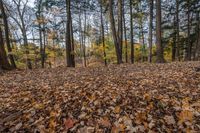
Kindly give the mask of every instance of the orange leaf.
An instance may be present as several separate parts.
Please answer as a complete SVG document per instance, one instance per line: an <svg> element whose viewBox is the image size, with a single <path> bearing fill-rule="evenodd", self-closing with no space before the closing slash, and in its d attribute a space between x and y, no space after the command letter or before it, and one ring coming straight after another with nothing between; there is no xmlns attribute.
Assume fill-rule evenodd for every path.
<svg viewBox="0 0 200 133"><path fill-rule="evenodd" d="M114 110L115 113L120 113L121 109L120 106L116 106Z"/></svg>

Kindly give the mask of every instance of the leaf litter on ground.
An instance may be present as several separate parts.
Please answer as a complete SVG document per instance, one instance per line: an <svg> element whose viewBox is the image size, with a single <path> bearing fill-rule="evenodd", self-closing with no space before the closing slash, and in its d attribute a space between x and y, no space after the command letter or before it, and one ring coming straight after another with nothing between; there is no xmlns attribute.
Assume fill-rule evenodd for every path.
<svg viewBox="0 0 200 133"><path fill-rule="evenodd" d="M76 132L81 133L88 132L109 132L113 133L124 132L177 132L200 132L200 73L195 69L200 67L200 62L188 62L186 63L154 64L116 65L112 65L108 67L86 68L66 68L62 67L51 69L45 69L29 71L13 71L1 74L0 79L0 132L34 132L47 133Z"/></svg>

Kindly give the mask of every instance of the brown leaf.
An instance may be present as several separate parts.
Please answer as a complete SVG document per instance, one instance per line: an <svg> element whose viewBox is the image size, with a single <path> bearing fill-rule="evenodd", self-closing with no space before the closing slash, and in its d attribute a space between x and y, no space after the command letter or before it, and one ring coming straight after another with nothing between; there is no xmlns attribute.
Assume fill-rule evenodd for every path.
<svg viewBox="0 0 200 133"><path fill-rule="evenodd" d="M77 121L70 118L66 119L64 119L64 123L66 130L67 130L73 127L76 122Z"/></svg>
<svg viewBox="0 0 200 133"><path fill-rule="evenodd" d="M111 124L108 118L106 117L102 118L98 121L99 124L105 127L109 128L111 125Z"/></svg>
<svg viewBox="0 0 200 133"><path fill-rule="evenodd" d="M176 122L173 116L165 116L164 118L165 122L169 125L174 125Z"/></svg>

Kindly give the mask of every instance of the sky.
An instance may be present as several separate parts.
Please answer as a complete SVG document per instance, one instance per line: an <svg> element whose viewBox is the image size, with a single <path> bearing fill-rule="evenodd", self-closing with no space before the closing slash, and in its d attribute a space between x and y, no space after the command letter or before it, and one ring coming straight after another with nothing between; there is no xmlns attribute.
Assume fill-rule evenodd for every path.
<svg viewBox="0 0 200 133"><path fill-rule="evenodd" d="M34 7L34 1L36 0L28 0L28 5L32 7Z"/></svg>

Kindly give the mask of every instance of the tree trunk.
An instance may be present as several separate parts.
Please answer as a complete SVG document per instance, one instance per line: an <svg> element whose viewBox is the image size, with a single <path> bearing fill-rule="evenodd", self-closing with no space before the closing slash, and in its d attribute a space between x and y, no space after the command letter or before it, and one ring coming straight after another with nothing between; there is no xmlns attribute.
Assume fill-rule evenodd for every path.
<svg viewBox="0 0 200 133"><path fill-rule="evenodd" d="M9 32L9 28L7 20L7 16L4 9L4 5L2 0L0 0L0 6L3 20L4 24L5 29L4 27L6 40L7 47L9 54L8 54L11 64L11 65L14 69L17 68L15 63L13 54L12 53L12 49L10 43Z"/></svg>
<svg viewBox="0 0 200 133"><path fill-rule="evenodd" d="M86 39L87 25L87 16L86 11L85 9L84 14L85 18L84 19L85 23L84 21L84 37L83 50L83 55L84 63L84 67L88 66L87 65L86 58Z"/></svg>
<svg viewBox="0 0 200 133"><path fill-rule="evenodd" d="M133 5L132 4L132 0L130 0L130 30L131 34L130 32L131 46L131 62L133 65L134 61L134 46L133 33L133 14L132 9L133 11L132 7Z"/></svg>
<svg viewBox="0 0 200 133"><path fill-rule="evenodd" d="M172 48L172 61L175 61L176 57L176 34L177 36L176 29L176 18L174 15L174 26L175 28L173 37Z"/></svg>
<svg viewBox="0 0 200 133"><path fill-rule="evenodd" d="M25 48L26 60L27 65L28 69L32 69L31 59L29 57L29 49L28 51L29 47L28 49L29 45L28 47L28 41L25 29L24 22L22 22L22 27L23 27L22 31L24 43Z"/></svg>
<svg viewBox="0 0 200 133"><path fill-rule="evenodd" d="M144 36L143 23L141 21L141 27L142 41L142 62L146 61L145 60L145 43Z"/></svg>
<svg viewBox="0 0 200 133"><path fill-rule="evenodd" d="M46 51L45 53L46 49L46 43L45 45L46 40L45 29L45 25L43 22L43 29L42 27L43 35L43 41L42 54L42 68L45 68L45 55Z"/></svg>
<svg viewBox="0 0 200 133"><path fill-rule="evenodd" d="M12 69L9 62L7 58L6 49L5 51L3 36L2 31L0 26L0 67L1 69L10 70Z"/></svg>
<svg viewBox="0 0 200 133"><path fill-rule="evenodd" d="M79 35L80 49L80 57L82 58L83 44L83 39L82 26L81 14L81 10L80 8L79 15ZM83 63L83 58L82 60L82 65Z"/></svg>
<svg viewBox="0 0 200 133"><path fill-rule="evenodd" d="M153 26L153 12L154 4L154 0L150 0L150 4L149 2L150 8L150 16L149 20L150 18L149 27L149 48L148 52L149 50L148 54L149 52L148 58L148 62L151 63L152 61L152 46L153 32L152 33Z"/></svg>
<svg viewBox="0 0 200 133"><path fill-rule="evenodd" d="M71 8L70 10L71 6L71 0L66 0L67 12L67 18L66 33L66 55L67 63L67 67L76 67L74 66L73 65L73 60L72 56L73 58L72 53L73 55L72 51L72 47L71 49L72 44L71 35Z"/></svg>
<svg viewBox="0 0 200 133"><path fill-rule="evenodd" d="M73 29L72 20L71 18L70 27L71 40L72 42L71 43L72 53L71 51L72 62L72 66L75 67L75 57L74 46L74 42Z"/></svg>
<svg viewBox="0 0 200 133"><path fill-rule="evenodd" d="M177 61L180 61L180 42L179 27L179 0L176 0L176 55L175 56Z"/></svg>
<svg viewBox="0 0 200 133"><path fill-rule="evenodd" d="M123 12L123 7L122 0L118 0L118 39L119 47L120 55L120 59L123 63L122 58L122 52L123 46L122 48L123 42L123 14L122 16Z"/></svg>
<svg viewBox="0 0 200 133"><path fill-rule="evenodd" d="M157 51L156 49L157 53L157 58L156 62L158 63L162 63L166 62L164 61L163 48L162 41L161 37L162 39L161 24L161 16L162 18L161 13L161 0L156 0L156 39Z"/></svg>
<svg viewBox="0 0 200 133"><path fill-rule="evenodd" d="M117 63L120 64L122 63L122 60L120 54L119 43L116 31L114 18L113 11L113 0L109 0L109 13L111 28L113 37L115 48L117 59Z"/></svg>
<svg viewBox="0 0 200 133"><path fill-rule="evenodd" d="M18 6L17 8L21 22L21 30L23 38L25 50L26 57L26 61L27 67L28 69L32 69L31 59L29 58L29 54L28 41L26 32L26 28L24 22L23 13L21 13L19 5Z"/></svg>
<svg viewBox="0 0 200 133"><path fill-rule="evenodd" d="M43 18L41 14L42 10L41 12L42 8L42 0L39 0L38 9L38 14L36 14L37 19L39 22L38 21L38 26L39 30L38 28L39 32L39 38L40 48L40 52L41 64L42 68L44 68L44 64L42 58L43 60L43 49L42 34L42 28L40 20Z"/></svg>
<svg viewBox="0 0 200 133"><path fill-rule="evenodd" d="M101 0L100 6L101 10L101 26L102 38L103 48L104 62L105 66L107 66L107 61L106 52L105 49L106 51L105 45L105 41L104 32L104 28L103 15L103 9L102 8L103 0Z"/></svg>
<svg viewBox="0 0 200 133"><path fill-rule="evenodd" d="M125 3L123 6L123 20L124 32L125 46L125 62L128 63L128 47L127 37L126 33L127 35L126 26L125 12Z"/></svg>
<svg viewBox="0 0 200 133"><path fill-rule="evenodd" d="M191 60L192 46L190 38L190 29L191 31L190 26L190 22L191 24L190 19L190 0L187 0L187 9L188 7L187 16L187 22L188 20L187 25L187 34L188 38L187 39L186 54L186 61L190 61Z"/></svg>
<svg viewBox="0 0 200 133"><path fill-rule="evenodd" d="M196 40L195 47L193 55L194 59L194 61L197 61L199 57L200 49L200 23L199 12L197 12L196 15L196 23L197 21L196 30Z"/></svg>
<svg viewBox="0 0 200 133"><path fill-rule="evenodd" d="M40 48L40 53L41 59L41 63L42 69L44 65L43 64L43 59L42 61L43 55L43 48L42 35L42 28L40 22L39 25L39 34Z"/></svg>

